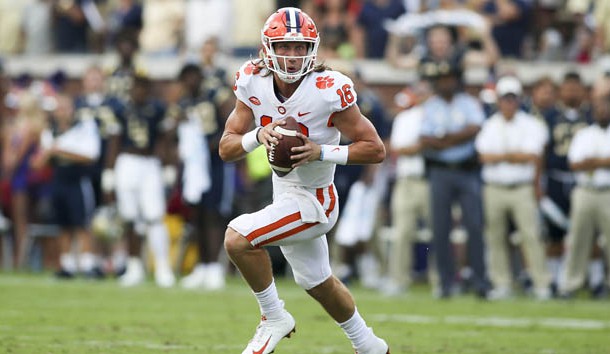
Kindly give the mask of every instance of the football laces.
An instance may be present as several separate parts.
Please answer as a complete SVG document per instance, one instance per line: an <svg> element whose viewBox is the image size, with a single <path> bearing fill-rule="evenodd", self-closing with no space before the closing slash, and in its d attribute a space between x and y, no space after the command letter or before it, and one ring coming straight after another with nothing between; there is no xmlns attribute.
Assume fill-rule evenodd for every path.
<svg viewBox="0 0 610 354"><path fill-rule="evenodd" d="M270 143L270 147L271 147L268 153L268 158L270 162L274 162L275 148L276 144L272 143Z"/></svg>

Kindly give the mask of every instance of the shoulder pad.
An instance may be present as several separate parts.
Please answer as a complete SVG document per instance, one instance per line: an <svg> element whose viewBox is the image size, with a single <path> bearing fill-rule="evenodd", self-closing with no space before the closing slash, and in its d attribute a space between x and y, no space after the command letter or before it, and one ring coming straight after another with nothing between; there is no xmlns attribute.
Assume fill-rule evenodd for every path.
<svg viewBox="0 0 610 354"><path fill-rule="evenodd" d="M233 90L237 98L244 103L249 104L248 100L251 82L253 77L261 73L262 69L250 60L248 60L242 65L240 69L236 72L234 81Z"/></svg>
<svg viewBox="0 0 610 354"><path fill-rule="evenodd" d="M327 102L332 112L341 111L357 103L357 95L354 89L352 80L345 75L337 71L326 70L318 73L313 72L315 85L318 92L325 102Z"/></svg>

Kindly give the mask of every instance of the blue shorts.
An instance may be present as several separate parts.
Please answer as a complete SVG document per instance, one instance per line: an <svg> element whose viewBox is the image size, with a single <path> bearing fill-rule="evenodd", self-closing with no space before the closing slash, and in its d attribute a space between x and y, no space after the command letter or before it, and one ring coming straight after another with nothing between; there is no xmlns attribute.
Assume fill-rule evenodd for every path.
<svg viewBox="0 0 610 354"><path fill-rule="evenodd" d="M67 182L57 181L52 185L53 191L52 201L55 215L55 222L61 227L88 227L95 207L95 199L93 189L89 177L84 177L79 181Z"/></svg>

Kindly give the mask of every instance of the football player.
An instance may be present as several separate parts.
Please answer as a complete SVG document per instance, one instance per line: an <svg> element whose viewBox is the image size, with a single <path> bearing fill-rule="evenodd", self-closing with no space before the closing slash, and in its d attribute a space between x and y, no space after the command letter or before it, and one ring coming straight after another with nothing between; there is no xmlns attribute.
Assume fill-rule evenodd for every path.
<svg viewBox="0 0 610 354"><path fill-rule="evenodd" d="M352 81L343 75L315 62L320 38L314 22L307 14L296 8L281 8L267 19L262 32L261 59L245 63L236 75L234 89L237 99L235 108L228 118L220 144L220 156L226 161L239 160L263 143L268 150L282 137L273 129L284 124L284 118L292 115L298 122L302 132L296 135L305 141L303 146L292 148L293 170L283 177L273 176L274 199L272 204L257 212L241 215L230 222L225 235L225 248L231 260L239 270L254 293L260 307L262 318L253 337L242 353L272 353L282 338L291 336L295 329L295 320L287 310L278 295L268 254L261 246L278 245L292 268L295 280L311 297L318 301L343 330L358 354L389 354L389 348L384 340L376 336L358 312L349 290L331 273L326 235L338 220L337 199L333 180L336 164L368 164L382 162L385 157L385 148L373 125L361 113L356 103L357 97ZM341 133L353 142L348 145L339 145Z"/></svg>
<svg viewBox="0 0 610 354"><path fill-rule="evenodd" d="M231 204L227 187L232 185L232 180L225 165L218 153L218 146L224 122L220 113L220 106L215 102L216 89L205 89L204 78L201 67L194 64L186 64L178 76L185 92L173 114L181 120L178 126L179 155L182 162L182 196L189 206L197 245L199 252L199 262L191 274L181 280L181 285L186 289L202 288L208 290L215 290L223 288L225 283L224 267L218 262L219 254L222 248L223 230L226 225L227 212L223 205Z"/></svg>
<svg viewBox="0 0 610 354"><path fill-rule="evenodd" d="M118 55L118 63L109 69L109 76L106 82L106 92L110 95L121 99L125 99L129 97L129 93L132 85L134 76L141 73L142 69L137 66L135 58L138 48L138 42L137 37L132 30L124 30L118 34L116 41L116 48Z"/></svg>
<svg viewBox="0 0 610 354"><path fill-rule="evenodd" d="M570 196L575 185L575 174L570 170L567 156L572 139L577 132L589 126L592 122L591 106L586 102L586 89L579 72L567 72L564 77L559 89L559 103L555 110L549 110L545 116L546 123L548 127L550 137L545 156L544 166L546 197L562 211L565 216L570 215ZM558 279L563 262L565 237L569 231L567 225L556 223L545 212L544 219L547 229L548 242L547 247L547 262L552 278L552 290L556 296ZM598 256L597 267L597 273L603 274L603 261Z"/></svg>
<svg viewBox="0 0 610 354"><path fill-rule="evenodd" d="M121 112L118 116L121 129L119 139L113 140L109 145L109 151L119 151L118 157L109 157L113 163L114 169L104 169L102 176L102 189L107 190L115 189L118 211L121 218L125 223L124 230L129 256L126 271L119 279L121 286L133 286L143 282L145 274L140 257L141 241L135 230L136 223L145 225L145 233L155 260L155 281L159 287L170 287L174 285L175 279L169 263L169 245L168 232L164 223L166 206L161 158L169 149L164 148L167 127L163 124L166 110L163 104L156 100L149 98L151 82L146 76L135 76L129 100L125 102ZM119 148L113 147L114 144L119 144Z"/></svg>

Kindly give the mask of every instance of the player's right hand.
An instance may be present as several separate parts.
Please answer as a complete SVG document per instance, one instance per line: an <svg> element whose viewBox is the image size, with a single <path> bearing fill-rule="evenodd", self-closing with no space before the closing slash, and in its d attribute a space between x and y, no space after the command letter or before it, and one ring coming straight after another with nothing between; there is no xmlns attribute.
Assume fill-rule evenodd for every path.
<svg viewBox="0 0 610 354"><path fill-rule="evenodd" d="M277 144L278 140L282 138L282 135L273 129L277 126L281 126L286 124L285 120L279 120L270 123L260 129L257 135L259 142L264 145L268 150L271 149L271 144Z"/></svg>

